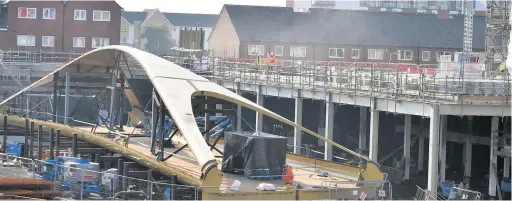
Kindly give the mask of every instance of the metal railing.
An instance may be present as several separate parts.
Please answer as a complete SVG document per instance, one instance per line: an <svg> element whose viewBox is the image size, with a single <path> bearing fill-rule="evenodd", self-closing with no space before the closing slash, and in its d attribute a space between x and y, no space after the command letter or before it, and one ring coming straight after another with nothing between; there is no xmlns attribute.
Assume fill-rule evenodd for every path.
<svg viewBox="0 0 512 201"><path fill-rule="evenodd" d="M237 83L263 85L285 88L298 89L365 96L382 97L390 99L430 102L462 103L506 105L510 103L510 78L508 74L495 73L494 77L490 71L478 77L460 77L432 68L417 68L413 71L409 70L405 71L390 64L390 66L376 66L375 64L355 65L344 64L340 66L301 65L281 66L258 65L250 63L216 61L214 66L213 75L213 80L226 81Z"/></svg>
<svg viewBox="0 0 512 201"><path fill-rule="evenodd" d="M146 197L147 200L173 200L177 199L184 200L197 200L198 190L195 186L191 186L166 183L166 181L153 181L124 176L117 173L118 169L110 169L103 172L72 167L67 164L56 164L41 160L36 160L0 153L0 159L5 161L1 164L10 163L12 171L8 172L15 172L8 175L3 174L1 175L17 178L34 178L55 183L55 190L60 198L69 198L81 200L99 199L108 200L113 200L116 195L128 191L129 186L135 186L135 192L142 192ZM33 197L40 198L40 195L33 195ZM18 196L16 195L3 195L6 196ZM57 198L55 197L44 197L47 198Z"/></svg>

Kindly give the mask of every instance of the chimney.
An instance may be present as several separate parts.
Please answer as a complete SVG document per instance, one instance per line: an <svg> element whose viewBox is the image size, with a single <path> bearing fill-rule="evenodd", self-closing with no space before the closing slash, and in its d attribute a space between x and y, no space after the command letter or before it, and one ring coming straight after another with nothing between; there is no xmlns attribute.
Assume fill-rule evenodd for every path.
<svg viewBox="0 0 512 201"><path fill-rule="evenodd" d="M289 7L293 8L294 6L294 0L286 0L286 7Z"/></svg>

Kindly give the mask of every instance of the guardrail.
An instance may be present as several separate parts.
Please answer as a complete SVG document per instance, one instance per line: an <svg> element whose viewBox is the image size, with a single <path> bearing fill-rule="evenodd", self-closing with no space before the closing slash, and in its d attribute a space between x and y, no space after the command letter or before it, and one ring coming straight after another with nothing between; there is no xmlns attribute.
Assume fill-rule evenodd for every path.
<svg viewBox="0 0 512 201"><path fill-rule="evenodd" d="M303 65L281 66L258 65L250 63L227 62L217 61L214 67L213 80L227 81L295 89L300 89L357 95L383 97L393 99L409 100L427 102L468 103L479 103L503 105L509 104L511 84L509 74L494 73L494 77L487 76L492 72L487 72L486 75L475 77L459 77L452 74L442 72L438 69L430 73L427 68L421 68L417 71L411 72L404 72L391 67L359 66L316 66ZM486 97L478 99L473 97Z"/></svg>

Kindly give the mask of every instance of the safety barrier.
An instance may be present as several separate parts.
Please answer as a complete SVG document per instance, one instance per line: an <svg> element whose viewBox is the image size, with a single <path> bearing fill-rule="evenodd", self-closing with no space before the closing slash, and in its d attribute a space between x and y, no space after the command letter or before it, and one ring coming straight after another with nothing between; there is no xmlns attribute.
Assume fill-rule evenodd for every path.
<svg viewBox="0 0 512 201"><path fill-rule="evenodd" d="M384 166L380 166L381 170L388 175L388 180L395 183L400 183L403 181L404 175L404 171L400 169L392 167Z"/></svg>
<svg viewBox="0 0 512 201"><path fill-rule="evenodd" d="M217 62L214 67L213 76L214 80L237 82L248 84L252 84L294 88L317 91L321 90L334 93L347 93L355 95L377 96L400 99L419 100L427 102L438 101L454 102L461 101L466 103L499 104L507 104L510 100L506 97L510 97L510 76L502 73L496 73L491 77L492 73L488 72L478 77L463 77L455 76L451 73L445 73L439 69L431 73L424 70L402 72L396 71L392 68L383 68L368 64L368 66L353 66L349 65L339 66L302 65L292 66L277 66L259 65L248 63L226 62ZM481 99L470 98L477 96L493 96L493 98Z"/></svg>
<svg viewBox="0 0 512 201"><path fill-rule="evenodd" d="M448 200L480 200L481 196L481 194L480 192L463 189L456 187L452 187L449 195Z"/></svg>

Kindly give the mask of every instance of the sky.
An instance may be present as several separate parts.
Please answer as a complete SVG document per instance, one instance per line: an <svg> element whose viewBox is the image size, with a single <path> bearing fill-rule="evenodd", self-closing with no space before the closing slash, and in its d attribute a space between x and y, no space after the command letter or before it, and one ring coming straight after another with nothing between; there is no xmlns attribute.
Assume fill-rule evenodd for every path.
<svg viewBox="0 0 512 201"><path fill-rule="evenodd" d="M152 9L157 8L164 12L187 13L217 14L220 12L224 4L252 5L273 6L286 6L286 0L116 0L125 11L141 11L145 9Z"/></svg>
<svg viewBox="0 0 512 201"><path fill-rule="evenodd" d="M185 13L191 13L214 14L219 14L224 4L252 5L273 6L286 6L286 0L141 0L116 0L124 9L126 11L141 11L145 9L152 9L159 8L162 12ZM477 10L485 9L485 0L475 0L480 3L476 3ZM340 1L355 1L353 0L337 0Z"/></svg>

